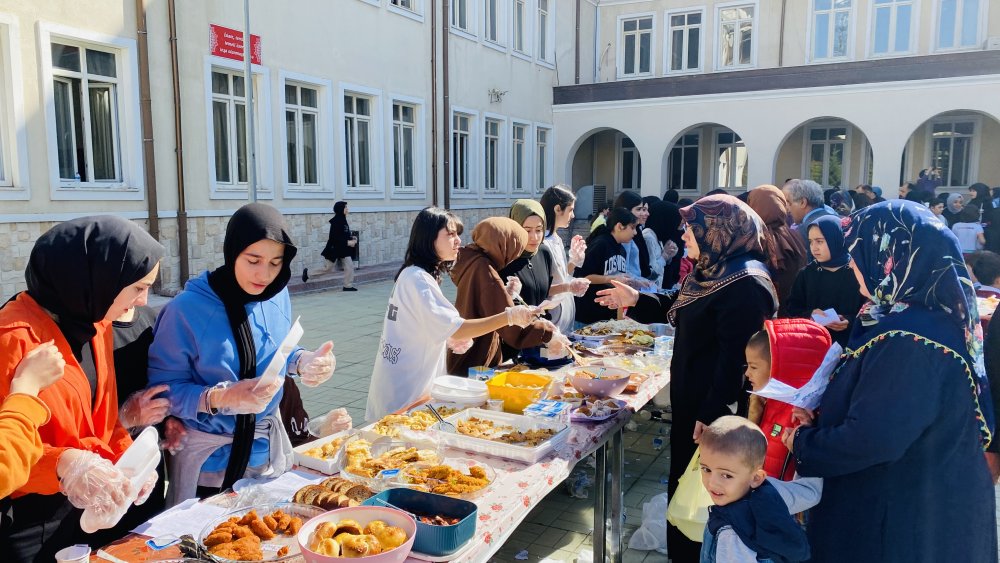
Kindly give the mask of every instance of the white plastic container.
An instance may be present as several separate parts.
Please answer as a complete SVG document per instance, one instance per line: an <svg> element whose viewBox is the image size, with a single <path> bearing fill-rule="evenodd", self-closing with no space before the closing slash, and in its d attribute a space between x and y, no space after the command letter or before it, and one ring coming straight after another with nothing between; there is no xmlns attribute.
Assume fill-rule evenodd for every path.
<svg viewBox="0 0 1000 563"><path fill-rule="evenodd" d="M58 563L85 563L89 561L91 552L91 548L87 545L83 544L78 544L61 549L55 555L55 561Z"/></svg>
<svg viewBox="0 0 1000 563"><path fill-rule="evenodd" d="M96 514L90 510L85 510L82 515L80 525L85 532L90 533L113 527L121 518L138 497L141 488L145 483L151 472L154 472L161 459L161 453L159 447L159 436L155 427L150 426L144 429L114 465L130 478L133 494L123 506L119 507L118 511L104 516Z"/></svg>
<svg viewBox="0 0 1000 563"><path fill-rule="evenodd" d="M556 429L555 435L534 447L529 447L506 443L454 433L440 432L439 438L443 444L451 447L532 464L546 457L566 441L568 433L567 424L503 412L490 411L482 409L469 409L446 418L445 420L457 426L458 422L473 417L494 422L499 425L511 426L515 429L522 432L535 429Z"/></svg>
<svg viewBox="0 0 1000 563"><path fill-rule="evenodd" d="M346 430L298 446L293 448L295 463L302 466L315 470L328 475L333 475L339 472L341 468L337 460L341 457L335 454L333 457L323 459L304 454L306 451L312 449L341 438L345 441L354 430Z"/></svg>

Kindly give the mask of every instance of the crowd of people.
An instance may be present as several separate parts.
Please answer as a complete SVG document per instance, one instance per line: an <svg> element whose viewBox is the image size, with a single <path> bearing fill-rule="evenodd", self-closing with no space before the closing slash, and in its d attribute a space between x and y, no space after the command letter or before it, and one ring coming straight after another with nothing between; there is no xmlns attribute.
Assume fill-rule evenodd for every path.
<svg viewBox="0 0 1000 563"><path fill-rule="evenodd" d="M933 169L888 202L874 186L825 194L816 182L795 179L755 188L737 198L721 192L685 202L672 190L662 199L625 190L598 216L588 237L559 235L573 223L575 198L568 186L552 186L537 200L516 200L507 215L476 223L463 247L464 222L451 211L430 207L418 213L388 302L368 396L366 421L427 401L434 376L511 362L550 366L564 364L571 331L595 321L624 317L674 325L676 337L671 361L670 496L692 457L698 454L703 483L714 503L700 544L670 525L667 542L672 561L997 561L994 485L1000 469L991 441L1000 372L1000 332L978 315L977 296L1000 295L1000 256L986 249L1000 241L991 230L998 201L974 184L967 198L948 196L938 213ZM287 286L297 250L281 213L266 204L248 204L232 215L226 231L222 265L195 278L155 316L146 304L164 248L133 222L107 215L62 222L37 240L25 274L28 287L0 309L0 447L2 512L0 556L4 561L50 561L57 549L76 543L100 544L123 534L158 509L230 488L240 478L280 474L290 467L300 384L315 387L330 378L337 364L331 341L312 351L297 346L285 357L280 345L294 322ZM130 432L160 424L168 456L169 487L155 474L138 488L113 464L131 442ZM774 383L799 388L824 368L831 371L818 409L801 408L755 395ZM346 202L338 202L325 257L350 272L353 247ZM82 511L114 511L146 499L116 527L94 534L80 528ZM458 290L453 304L440 289L446 275ZM827 366L830 347L843 352ZM277 356L277 374L267 371Z"/></svg>

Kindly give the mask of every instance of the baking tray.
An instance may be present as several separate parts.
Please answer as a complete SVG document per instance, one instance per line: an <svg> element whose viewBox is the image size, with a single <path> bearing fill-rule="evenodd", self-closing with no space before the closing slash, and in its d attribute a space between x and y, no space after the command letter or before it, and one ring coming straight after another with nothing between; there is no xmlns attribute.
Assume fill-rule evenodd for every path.
<svg viewBox="0 0 1000 563"><path fill-rule="evenodd" d="M336 454L329 458L323 459L310 456L305 454L305 451L321 446L334 440L339 438L343 438L345 442L348 437L357 430L353 429L336 433L298 446L293 448L295 464L315 470L328 475L333 475L340 471L339 455Z"/></svg>
<svg viewBox="0 0 1000 563"><path fill-rule="evenodd" d="M440 432L439 437L443 445L496 457L529 463L534 463L546 457L564 443L568 434L568 425L552 421L497 411L491 411L480 409L470 409L448 417L447 421L457 426L458 422L474 417L491 421L497 424L509 425L520 431L543 429L554 429L557 433L547 440L534 447L529 447L503 443L456 433Z"/></svg>

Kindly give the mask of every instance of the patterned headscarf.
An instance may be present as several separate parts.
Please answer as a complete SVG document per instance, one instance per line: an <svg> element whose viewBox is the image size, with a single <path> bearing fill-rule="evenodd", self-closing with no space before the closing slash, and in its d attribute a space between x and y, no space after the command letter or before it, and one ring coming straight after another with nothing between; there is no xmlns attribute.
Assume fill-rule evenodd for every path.
<svg viewBox="0 0 1000 563"><path fill-rule="evenodd" d="M849 250L871 296L871 302L863 306L859 319L866 325L876 324L882 319L916 304L946 313L963 332L966 348L964 356L969 364L974 386L977 412L987 411L992 416L992 405L984 367L982 334L974 288L965 264L959 243L954 234L925 207L917 203L903 200L893 200L866 207L854 215L845 236ZM980 426L986 443L990 438L989 430L984 424Z"/></svg>
<svg viewBox="0 0 1000 563"><path fill-rule="evenodd" d="M777 308L777 300L767 267L759 259L764 256L763 240L764 224L760 217L746 204L734 197L727 195L715 195L702 198L695 203L680 210L681 216L691 229L699 248L699 255L693 272L686 277L677 299L668 313L669 321L674 324L677 310L746 276L756 276L766 281Z"/></svg>

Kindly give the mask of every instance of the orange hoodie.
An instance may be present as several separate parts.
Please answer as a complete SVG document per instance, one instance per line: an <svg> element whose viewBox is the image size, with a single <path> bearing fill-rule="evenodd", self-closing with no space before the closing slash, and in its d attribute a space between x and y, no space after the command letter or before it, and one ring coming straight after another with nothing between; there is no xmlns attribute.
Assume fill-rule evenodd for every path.
<svg viewBox="0 0 1000 563"><path fill-rule="evenodd" d="M44 453L44 447L37 429L49 420L50 414L46 405L34 396L17 393L7 397L0 408L0 484L0 498L6 497L27 482L31 469Z"/></svg>
<svg viewBox="0 0 1000 563"><path fill-rule="evenodd" d="M27 352L52 339L66 361L64 375L59 381L39 393L39 398L51 411L51 421L39 429L43 450L40 460L32 467L27 482L10 496L17 497L30 493L55 494L60 492L56 467L63 450L72 448L92 451L114 463L133 441L118 419L118 404L114 370L112 324L106 320L96 324L97 333L91 342L97 376L96 403L92 402L90 385L85 374L55 322L27 293L23 292L0 310L0 396L7 396L16 367Z"/></svg>

